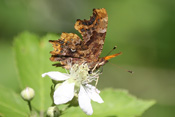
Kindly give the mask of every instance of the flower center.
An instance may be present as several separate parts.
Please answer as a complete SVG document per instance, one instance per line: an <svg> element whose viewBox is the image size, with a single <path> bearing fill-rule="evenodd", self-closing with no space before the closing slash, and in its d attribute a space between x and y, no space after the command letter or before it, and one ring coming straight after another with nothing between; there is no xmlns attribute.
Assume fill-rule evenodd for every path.
<svg viewBox="0 0 175 117"><path fill-rule="evenodd" d="M96 72L92 72L90 75L88 71L91 69L89 69L87 64L83 64L79 65L78 64L74 64L71 69L70 72L70 77L73 81L74 82L75 82L77 86L80 86L81 84L84 85L89 83L95 80L99 77L99 75L98 71Z"/></svg>

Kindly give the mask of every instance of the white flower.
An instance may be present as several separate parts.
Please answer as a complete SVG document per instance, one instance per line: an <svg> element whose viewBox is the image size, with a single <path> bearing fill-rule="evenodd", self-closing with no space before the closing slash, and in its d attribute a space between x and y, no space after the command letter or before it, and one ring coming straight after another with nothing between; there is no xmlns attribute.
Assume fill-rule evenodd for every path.
<svg viewBox="0 0 175 117"><path fill-rule="evenodd" d="M93 111L91 103L91 100L96 101L94 102L102 103L104 102L100 96L99 93L101 92L93 86L89 84L87 84L95 80L99 77L99 73L97 72L93 72L90 74L88 73L89 69L87 64L77 65L79 64L74 64L70 70L70 74L66 74L58 72L50 72L42 74L42 77L44 77L47 75L52 79L58 81L65 81L60 85L59 83L58 89L57 87L54 93L54 103L58 105L60 104L64 104L72 100L74 96L78 95L78 102L81 109L88 115L92 115Z"/></svg>

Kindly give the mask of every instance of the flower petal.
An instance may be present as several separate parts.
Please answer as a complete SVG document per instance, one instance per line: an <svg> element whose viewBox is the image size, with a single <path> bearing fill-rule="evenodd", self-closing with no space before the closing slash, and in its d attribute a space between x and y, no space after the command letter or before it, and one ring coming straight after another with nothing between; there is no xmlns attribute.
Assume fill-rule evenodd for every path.
<svg viewBox="0 0 175 117"><path fill-rule="evenodd" d="M63 73L55 71L50 71L52 72L49 72L42 74L42 77L45 77L47 75L52 79L58 81L60 81L65 80L70 78L68 74Z"/></svg>
<svg viewBox="0 0 175 117"><path fill-rule="evenodd" d="M54 103L58 105L61 104L67 103L68 101L72 100L72 99L74 96L74 89L75 83L70 83L66 81L61 84L63 85L61 85L55 90L54 95Z"/></svg>
<svg viewBox="0 0 175 117"><path fill-rule="evenodd" d="M81 84L80 89L78 96L78 100L80 108L88 115L92 115L93 111L91 103L91 100L88 96L83 86Z"/></svg>
<svg viewBox="0 0 175 117"><path fill-rule="evenodd" d="M99 94L100 92L97 88L91 85L88 84L85 86L84 87L86 91L86 92L90 98L94 101L99 103L103 103L104 102L100 96Z"/></svg>

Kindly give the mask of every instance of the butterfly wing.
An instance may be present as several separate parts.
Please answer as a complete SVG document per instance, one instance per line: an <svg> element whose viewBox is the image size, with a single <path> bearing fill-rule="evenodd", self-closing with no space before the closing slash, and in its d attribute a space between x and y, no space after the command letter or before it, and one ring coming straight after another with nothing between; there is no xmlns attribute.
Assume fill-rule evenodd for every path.
<svg viewBox="0 0 175 117"><path fill-rule="evenodd" d="M52 43L54 50L50 52L52 56L50 58L51 61L60 61L60 63L53 64L53 65L58 66L63 66L68 69L70 68L70 64L72 64L76 63L76 61L82 62L80 61L82 61L81 57L83 54L82 50L83 48L81 44L82 44L82 42L81 38L77 35L73 33L62 33L61 36L61 38L57 40L51 40L48 42Z"/></svg>
<svg viewBox="0 0 175 117"><path fill-rule="evenodd" d="M108 21L108 16L106 11L103 7L102 9L93 9L93 16L90 17L90 20L77 20L77 21L74 26L76 30L78 30L81 34L83 38L83 45L87 46L88 48L86 55L86 58L89 58L95 60L93 61L97 61L100 55L103 48L105 38L107 29Z"/></svg>
<svg viewBox="0 0 175 117"><path fill-rule="evenodd" d="M60 63L58 64L53 64L56 66L63 66L67 69L69 69L73 64L78 63L76 64L88 63L90 68L92 68L96 65L99 60L99 57L103 48L105 38L106 34L107 26L108 22L108 18L106 10L103 8L101 9L94 9L93 12L93 16L90 17L90 20L77 20L77 22L75 24L75 29L79 31L81 34L83 38L83 41L78 35L71 33L62 33L61 38L58 40L50 40L49 42L53 44L53 46L54 50L50 52L52 55L50 59L52 61L60 61Z"/></svg>
<svg viewBox="0 0 175 117"><path fill-rule="evenodd" d="M50 59L52 61L59 61L65 57L75 57L77 58L81 56L81 54L79 52L80 48L81 50L81 45L82 41L80 37L77 35L73 33L62 33L61 36L62 37L58 40L51 40L48 42L52 43L54 50L50 52L52 55Z"/></svg>

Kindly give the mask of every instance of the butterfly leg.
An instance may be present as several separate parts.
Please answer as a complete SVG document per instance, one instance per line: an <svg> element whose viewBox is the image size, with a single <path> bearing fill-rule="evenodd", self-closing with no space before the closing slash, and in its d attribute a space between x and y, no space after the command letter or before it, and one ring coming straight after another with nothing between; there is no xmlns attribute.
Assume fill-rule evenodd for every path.
<svg viewBox="0 0 175 117"><path fill-rule="evenodd" d="M99 63L98 62L92 70L92 73L94 71Z"/></svg>

